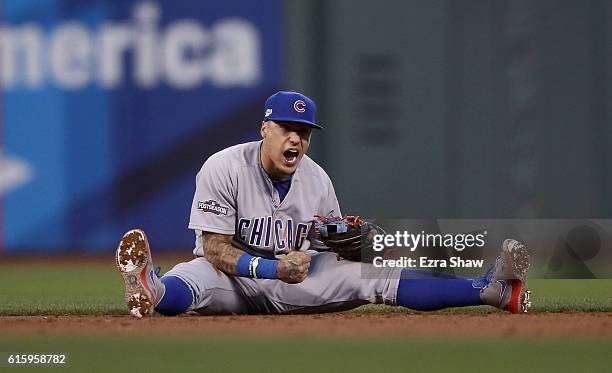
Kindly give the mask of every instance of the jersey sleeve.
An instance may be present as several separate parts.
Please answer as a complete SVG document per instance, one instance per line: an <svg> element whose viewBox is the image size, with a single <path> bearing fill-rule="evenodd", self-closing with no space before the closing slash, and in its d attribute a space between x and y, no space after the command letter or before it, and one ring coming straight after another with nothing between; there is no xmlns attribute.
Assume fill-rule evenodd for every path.
<svg viewBox="0 0 612 373"><path fill-rule="evenodd" d="M215 233L231 235L235 234L236 198L236 176L228 161L214 154L205 163L196 177L196 189L191 208L189 227L191 229Z"/></svg>

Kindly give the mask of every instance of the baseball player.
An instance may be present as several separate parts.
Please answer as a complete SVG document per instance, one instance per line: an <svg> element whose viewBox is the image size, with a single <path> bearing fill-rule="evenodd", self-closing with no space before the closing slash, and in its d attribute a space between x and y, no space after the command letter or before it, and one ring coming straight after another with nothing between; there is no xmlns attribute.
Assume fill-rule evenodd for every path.
<svg viewBox="0 0 612 373"><path fill-rule="evenodd" d="M266 100L260 131L262 140L233 146L216 153L206 160L196 177L196 190L191 209L189 228L195 231L195 259L177 265L160 278L156 276L147 238L143 231L136 229L128 231L120 241L116 254L116 263L125 283L125 295L129 313L139 318L156 312L163 315L177 315L192 311L202 314L309 313L346 310L370 303L381 303L406 307L417 310L436 310L441 308L474 305L491 305L513 313L526 312L530 304L525 275L529 258L526 247L515 240L505 240L495 265L484 275L478 279L444 276L424 270L393 268L380 268L350 260L339 260L343 255L340 248L326 242L314 224L315 216L324 217L333 211L339 222L354 224L356 220L343 220L331 180L322 168L306 155L313 130L323 129L315 120L316 107L313 100L297 92L279 91Z"/></svg>

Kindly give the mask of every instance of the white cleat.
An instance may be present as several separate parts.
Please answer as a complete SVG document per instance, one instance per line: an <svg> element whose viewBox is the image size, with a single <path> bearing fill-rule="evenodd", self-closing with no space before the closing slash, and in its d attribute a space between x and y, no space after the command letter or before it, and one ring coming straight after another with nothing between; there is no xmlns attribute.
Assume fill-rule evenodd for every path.
<svg viewBox="0 0 612 373"><path fill-rule="evenodd" d="M125 300L130 314L135 317L140 318L152 314L157 301L163 294L163 285L156 275L146 235L141 229L134 229L125 233L118 246L116 253L116 265L123 279L125 286ZM158 294L161 290L162 294Z"/></svg>

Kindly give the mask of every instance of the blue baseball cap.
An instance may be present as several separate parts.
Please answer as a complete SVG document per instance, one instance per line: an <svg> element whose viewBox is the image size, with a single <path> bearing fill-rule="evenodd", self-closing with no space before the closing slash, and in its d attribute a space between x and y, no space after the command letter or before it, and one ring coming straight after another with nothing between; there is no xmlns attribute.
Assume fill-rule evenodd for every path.
<svg viewBox="0 0 612 373"><path fill-rule="evenodd" d="M266 100L264 114L264 120L295 122L307 125L314 128L323 129L323 127L315 123L316 105L313 100L302 94L297 92L287 91L279 91L271 96Z"/></svg>

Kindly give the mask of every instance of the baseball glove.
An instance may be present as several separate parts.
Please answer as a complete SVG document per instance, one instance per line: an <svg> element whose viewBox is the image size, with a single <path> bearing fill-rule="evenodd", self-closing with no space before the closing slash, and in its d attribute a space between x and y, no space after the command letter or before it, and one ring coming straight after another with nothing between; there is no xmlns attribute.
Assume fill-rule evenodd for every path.
<svg viewBox="0 0 612 373"><path fill-rule="evenodd" d="M337 216L330 213L327 217L315 216L315 230L324 244L333 252L337 254L339 260L344 259L355 261L362 261L362 253L371 254L373 245L374 235L386 233L381 228L356 216Z"/></svg>

